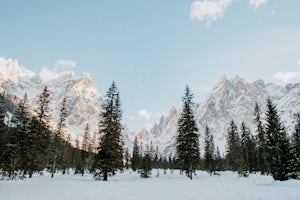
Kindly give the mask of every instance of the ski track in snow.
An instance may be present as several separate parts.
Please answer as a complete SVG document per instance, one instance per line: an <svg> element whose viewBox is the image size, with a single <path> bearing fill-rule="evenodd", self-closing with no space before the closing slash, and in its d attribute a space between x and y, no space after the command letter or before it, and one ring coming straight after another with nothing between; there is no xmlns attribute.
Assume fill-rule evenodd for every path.
<svg viewBox="0 0 300 200"><path fill-rule="evenodd" d="M184 200L192 200L203 199L208 200L217 199L240 200L277 200L300 200L300 181L292 180L282 182L273 180L272 176L262 176L258 174L251 174L248 178L238 177L237 173L229 172L222 172L220 176L214 176L210 177L207 173L201 171L197 173L193 180L189 180L187 177L179 175L179 171L175 171L172 175L169 170L165 176L162 170L159 177L156 178L157 170L152 170L152 178L148 179L142 179L134 172L129 173L128 171L109 178L109 182L95 181L92 175L88 174L83 177L80 175L64 175L56 174L53 180L48 172L43 176L36 175L31 179L12 181L0 181L0 200L16 200L20 199L41 200L103 200L144 200L161 199Z"/></svg>

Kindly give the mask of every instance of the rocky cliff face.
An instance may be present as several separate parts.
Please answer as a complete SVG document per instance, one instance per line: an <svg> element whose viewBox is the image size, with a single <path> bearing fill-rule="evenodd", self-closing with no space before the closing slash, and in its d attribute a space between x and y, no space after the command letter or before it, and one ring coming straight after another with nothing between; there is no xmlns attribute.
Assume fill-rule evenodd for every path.
<svg viewBox="0 0 300 200"><path fill-rule="evenodd" d="M199 130L200 138L200 149L203 149L204 129L207 124L214 136L215 142L221 152L225 152L226 144L226 137L227 129L231 120L234 120L239 127L243 120L249 126L254 134L253 113L256 101L264 112L266 99L269 95L276 104L285 125L290 134L293 129L297 113L300 112L300 84L289 84L284 87L269 83L260 80L250 83L238 76L231 78L223 76L206 97L203 102L195 102L194 110ZM51 112L49 113L52 118L51 122L51 126L55 128L63 98L67 98L68 115L66 123L66 133L70 133L72 138L81 137L87 124L89 125L91 135L98 130L98 124L101 107L103 100L97 89L95 84L88 74L77 77L71 72L67 72L56 78L47 82L43 82L38 75L28 70L17 61L10 59L0 58L0 92L5 92L21 98L27 93L33 114L36 106L36 100L38 95L42 92L43 88L47 85L51 93ZM174 154L174 146L177 129L177 122L180 116L181 109L172 107L166 116L162 116L158 123L153 126L151 130L144 129L137 134L138 140L144 144L152 142L154 146L158 146L165 155ZM125 146L132 150L133 141L136 134L130 131L125 127L123 133Z"/></svg>
<svg viewBox="0 0 300 200"><path fill-rule="evenodd" d="M255 128L253 122L253 114L256 101L264 113L264 111L267 97L270 96L276 104L288 132L291 132L295 123L296 115L300 110L300 84L290 84L284 87L278 86L271 83L266 83L262 80L259 80L252 83L247 82L239 76L232 78L228 78L224 75L217 84L213 88L202 103L196 103L194 109L195 115L199 129L201 150L203 149L204 135L204 129L206 125L209 127L214 137L216 145L219 147L221 152L225 152L227 128L228 128L231 120L234 120L238 127L244 121L251 129L255 135ZM158 123L144 136L137 137L144 143L150 140L156 145L166 154L174 153L174 148L177 126L177 122L179 118L181 110L172 107L167 117L162 117Z"/></svg>
<svg viewBox="0 0 300 200"><path fill-rule="evenodd" d="M25 93L28 95L29 101L33 114L37 104L36 103L37 97L46 85L50 91L50 111L49 116L51 116L51 127L55 128L63 99L66 97L67 99L68 116L66 120L66 128L65 132L71 134L72 139L82 135L87 124L89 125L91 135L98 130L98 125L100 110L103 100L97 89L95 84L88 74L84 74L79 77L75 77L74 73L70 72L67 72L55 79L44 83L36 74L28 70L23 66L19 64L16 60L0 58L0 92L6 91L5 92L16 96L22 99Z"/></svg>

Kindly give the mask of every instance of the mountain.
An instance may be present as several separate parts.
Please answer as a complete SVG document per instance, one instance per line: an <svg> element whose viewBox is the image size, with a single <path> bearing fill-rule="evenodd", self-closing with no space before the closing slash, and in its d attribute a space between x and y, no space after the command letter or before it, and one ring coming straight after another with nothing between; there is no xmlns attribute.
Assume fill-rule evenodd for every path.
<svg viewBox="0 0 300 200"><path fill-rule="evenodd" d="M226 144L226 137L227 129L231 120L234 120L239 127L243 120L254 134L253 114L254 106L256 101L264 112L267 97L270 96L276 104L288 132L291 133L296 120L296 115L300 110L300 84L289 84L285 86L280 86L260 80L250 83L238 76L233 78L229 78L224 75L216 84L211 91L206 97L203 102L195 102L194 109L200 136L200 149L203 149L204 133L204 129L207 124L214 136L216 146L220 148L221 153L225 152ZM91 135L98 130L98 124L101 106L103 104L103 100L90 76L86 73L78 77L75 76L73 72L67 72L62 74L56 78L49 81L45 82L37 75L27 69L16 60L0 58L0 92L5 92L9 94L14 95L18 98L23 98L24 94L27 93L33 114L35 113L37 96L42 92L43 88L47 85L51 93L51 112L49 113L52 118L51 123L52 128L55 129L57 123L60 107L64 98L67 97L68 116L66 122L66 133L71 134L72 139L78 138L81 139L87 124L89 125ZM177 122L180 116L181 110L173 106L167 115L161 117L159 121L150 130L144 129L139 133L132 132L125 127L122 134L124 139L125 146L131 150L133 145L133 141L136 135L139 141L145 144L152 142L154 146L158 146L161 152L166 155L174 154L175 146L174 147L177 128Z"/></svg>
<svg viewBox="0 0 300 200"><path fill-rule="evenodd" d="M208 94L203 102L194 104L194 111L200 135L200 149L203 149L204 143L204 129L207 124L214 136L215 143L219 148L221 153L225 152L226 146L226 134L231 120L234 120L238 127L239 127L243 121L251 130L255 135L255 127L253 121L254 117L253 115L255 103L256 101L264 113L267 96L270 96L271 98L276 104L288 132L291 133L295 123L297 113L300 112L300 84L289 84L284 87L270 83L266 83L262 80L260 80L250 83L238 76L233 78L229 78L224 75L213 88L211 92ZM154 145L157 145L164 154L167 155L175 152L175 140L177 128L177 122L180 116L181 110L174 107L172 107L166 117L163 116L157 124L155 124L151 130L145 133L144 129L138 136L141 142L145 143L152 141Z"/></svg>
<svg viewBox="0 0 300 200"><path fill-rule="evenodd" d="M29 102L32 112L34 115L37 104L37 97L47 85L50 92L50 109L51 122L50 126L55 129L58 119L59 112L63 100L66 96L67 100L68 116L66 120L66 128L65 132L70 134L72 139L74 139L78 136L80 140L86 126L89 123L90 133L91 135L98 130L98 125L100 110L103 100L97 89L95 84L88 73L76 78L73 72L67 72L63 74L55 79L45 82L36 74L28 70L16 60L0 58L0 92L4 92L15 96L20 99L24 96L25 92L28 96Z"/></svg>

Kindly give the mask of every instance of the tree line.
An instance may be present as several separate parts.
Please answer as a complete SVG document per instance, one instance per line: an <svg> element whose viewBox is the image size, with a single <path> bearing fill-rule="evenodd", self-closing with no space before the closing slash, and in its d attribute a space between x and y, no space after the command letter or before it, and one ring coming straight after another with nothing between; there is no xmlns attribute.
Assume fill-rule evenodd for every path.
<svg viewBox="0 0 300 200"><path fill-rule="evenodd" d="M53 178L56 172L69 173L71 168L77 174L93 173L95 180L102 180L107 181L109 177L115 175L118 170L129 168L140 173L141 177L150 178L152 169L180 169L190 180L198 169L205 170L212 175L224 170L237 171L240 176L247 176L253 172L260 172L264 174L271 174L275 180L286 180L290 178L300 178L300 118L299 113L293 136L288 137L275 105L269 97L267 101L267 113L262 113L257 103L254 109L254 121L256 128L254 135L243 121L239 128L232 119L227 132L227 150L225 156L221 156L218 148L214 143L214 139L209 127L205 126L204 156L200 157L199 132L193 110L193 95L190 89L186 87L183 98L183 105L181 114L177 124L177 130L175 147L176 151L174 155L166 156L159 152L158 147L153 147L152 143L143 145L135 138L131 154L128 147L125 151L121 133L123 129L121 122L122 116L120 94L114 81L106 94L99 118L98 131L91 136L89 127L87 123L81 140L77 137L73 145L70 136L65 134L66 122L68 114L68 101L65 97L60 103L59 117L55 128L48 127L50 119L49 112L50 92L46 86L37 99L36 116L31 114L26 93L22 100L7 98L5 94L0 95L0 171L3 177L10 179L32 177L33 173L40 172L47 169Z"/></svg>

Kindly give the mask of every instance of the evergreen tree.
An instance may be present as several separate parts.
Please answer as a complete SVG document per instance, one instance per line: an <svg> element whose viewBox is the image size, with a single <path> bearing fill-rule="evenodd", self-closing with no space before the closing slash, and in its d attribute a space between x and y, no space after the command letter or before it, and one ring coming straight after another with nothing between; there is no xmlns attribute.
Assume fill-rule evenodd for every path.
<svg viewBox="0 0 300 200"><path fill-rule="evenodd" d="M12 118L12 123L14 124L15 128L14 134L16 138L16 142L15 144L17 147L17 151L15 156L17 156L18 164L18 170L24 171L23 172L23 178L25 178L25 175L28 170L29 166L28 165L28 161L33 155L30 154L32 153L31 149L33 145L29 137L31 133L30 124L30 118L28 109L29 109L28 103L27 94L25 94L23 100L20 101L18 107L15 112Z"/></svg>
<svg viewBox="0 0 300 200"><path fill-rule="evenodd" d="M115 83L113 82L106 95L106 99L103 105L103 108L101 114L99 126L99 134L102 135L98 150L98 153L96 157L96 166L97 170L95 173L95 178L100 180L100 176L103 175L103 180L107 181L109 175L114 175L117 170L123 168L123 143L121 138L121 134L122 126L121 124L122 112L120 108L120 103L119 92Z"/></svg>
<svg viewBox="0 0 300 200"><path fill-rule="evenodd" d="M286 134L285 129L282 123L278 114L276 107L273 103L269 97L267 100L266 124L266 144L267 156L268 162L270 166L270 170L272 175L275 180L288 180L289 168L290 148L289 141Z"/></svg>
<svg viewBox="0 0 300 200"><path fill-rule="evenodd" d="M82 152L79 139L78 136L77 136L75 140L74 157L75 174L82 174L82 169L84 168L83 165L84 165L83 163L82 156L81 152Z"/></svg>
<svg viewBox="0 0 300 200"><path fill-rule="evenodd" d="M90 144L89 146L90 141L89 136L89 126L88 123L85 129L84 136L83 134L82 149L80 154L80 158L82 161L82 165L80 171L82 175L83 176L84 176L84 172L87 167L87 161L89 153L89 148Z"/></svg>
<svg viewBox="0 0 300 200"><path fill-rule="evenodd" d="M244 122L242 122L241 127L241 148L243 160L245 166L244 169L249 172L250 170L250 151L251 147L250 134L250 130L246 126Z"/></svg>
<svg viewBox="0 0 300 200"><path fill-rule="evenodd" d="M152 162L150 152L150 148L148 144L146 147L146 151L144 152L144 156L142 157L141 168L141 177L146 178L150 178L152 167Z"/></svg>
<svg viewBox="0 0 300 200"><path fill-rule="evenodd" d="M204 153L204 166L208 173L210 173L211 176L214 171L215 169L214 152L214 146L213 135L211 134L208 126L206 126L205 130Z"/></svg>
<svg viewBox="0 0 300 200"><path fill-rule="evenodd" d="M240 139L238 133L237 127L234 122L233 119L230 124L230 128L228 129L227 142L227 155L228 165L229 169L234 171L238 171L240 164Z"/></svg>
<svg viewBox="0 0 300 200"><path fill-rule="evenodd" d="M40 171L44 169L47 165L49 161L48 159L49 153L49 145L51 140L50 135L51 134L48 128L49 120L48 112L50 111L49 107L50 99L50 92L46 86L43 91L38 97L37 101L38 107L37 112L37 116L31 118L30 127L31 132L28 137L31 142L30 157L28 161L28 165L29 169L28 168L29 177L31 178L34 171Z"/></svg>
<svg viewBox="0 0 300 200"><path fill-rule="evenodd" d="M258 169L261 173L262 174L268 173L269 172L269 168L267 159L266 142L266 137L263 125L261 119L261 111L259 106L256 102L254 112L254 121L256 125L257 141L257 161Z"/></svg>
<svg viewBox="0 0 300 200"><path fill-rule="evenodd" d="M181 115L178 122L178 126L176 142L176 149L177 157L180 169L186 172L186 175L192 180L192 175L194 171L195 171L199 164L200 158L199 141L198 130L194 116L192 108L193 104L192 99L193 99L193 95L190 90L188 85L185 90L185 93L183 97L183 107Z"/></svg>
<svg viewBox="0 0 300 200"><path fill-rule="evenodd" d="M63 130L65 127L65 123L67 116L67 101L66 97L65 97L62 102L60 111L59 120L57 126L56 134L54 136L54 156L52 170L51 179L52 177L53 179L56 168L56 164L57 158L60 154L63 158L62 144L62 140L64 137Z"/></svg>
<svg viewBox="0 0 300 200"><path fill-rule="evenodd" d="M135 171L138 169L139 169L140 165L140 149L138 144L137 137L135 137L133 149L132 156L132 170Z"/></svg>
<svg viewBox="0 0 300 200"><path fill-rule="evenodd" d="M298 113L297 118L297 122L295 126L295 129L292 135L291 140L291 144L290 157L291 155L289 166L290 164L290 170L289 177L293 178L294 179L300 179L300 113Z"/></svg>
<svg viewBox="0 0 300 200"><path fill-rule="evenodd" d="M125 151L124 160L125 158L125 168L128 169L130 164L130 159L131 161L129 151L128 146Z"/></svg>
<svg viewBox="0 0 300 200"><path fill-rule="evenodd" d="M1 168L1 163L3 162L2 159L1 159L4 153L5 147L7 142L6 139L8 130L6 125L5 122L5 112L3 99L1 94L0 103L0 170Z"/></svg>

